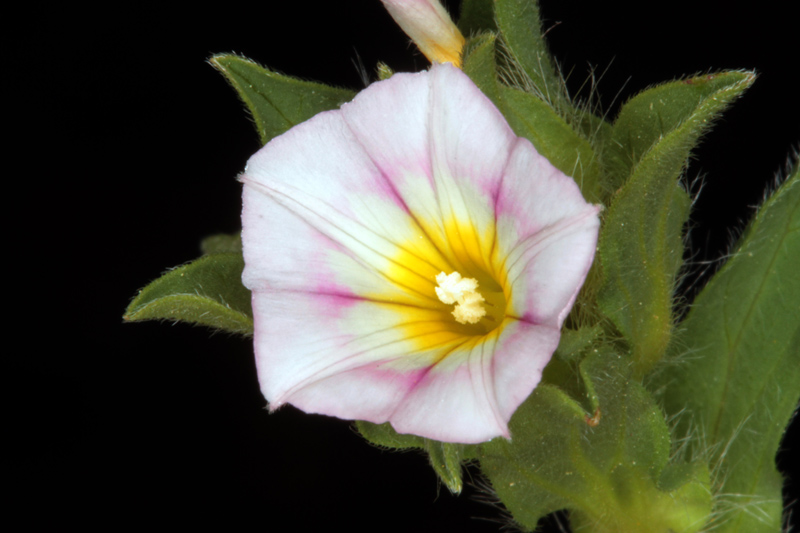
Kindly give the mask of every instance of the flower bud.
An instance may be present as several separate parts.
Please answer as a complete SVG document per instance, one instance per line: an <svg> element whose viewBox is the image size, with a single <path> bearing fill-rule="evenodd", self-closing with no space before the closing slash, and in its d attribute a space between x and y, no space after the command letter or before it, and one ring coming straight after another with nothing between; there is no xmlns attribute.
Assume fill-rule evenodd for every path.
<svg viewBox="0 0 800 533"><path fill-rule="evenodd" d="M461 68L461 55L465 40L449 15L438 0L382 0L384 5L394 19L403 30L414 42L420 50L431 62L444 63L451 63L455 66Z"/></svg>

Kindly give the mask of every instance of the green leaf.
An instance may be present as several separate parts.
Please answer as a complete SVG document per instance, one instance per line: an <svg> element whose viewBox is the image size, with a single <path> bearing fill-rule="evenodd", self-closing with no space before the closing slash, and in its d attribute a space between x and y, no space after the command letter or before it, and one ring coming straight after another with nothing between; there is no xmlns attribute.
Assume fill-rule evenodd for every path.
<svg viewBox="0 0 800 533"><path fill-rule="evenodd" d="M323 84L305 81L272 72L250 60L235 55L222 54L211 57L210 63L221 72L236 91L251 113L262 144L266 144L270 139L283 133L292 127L311 118L319 112L335 109L353 98L354 92L347 90L328 86Z"/></svg>
<svg viewBox="0 0 800 533"><path fill-rule="evenodd" d="M615 181L609 185L615 191L630 177L636 166L662 139L680 129L686 159L701 135L710 128L713 122L729 104L743 93L756 79L752 72L732 71L694 77L663 84L641 92L623 105L613 127L612 138L605 158L607 163L613 170L612 175Z"/></svg>
<svg viewBox="0 0 800 533"><path fill-rule="evenodd" d="M774 461L781 438L800 397L800 281L797 275L797 263L800 256L800 178L796 168L794 174L765 202L728 261L697 297L686 319L681 325L680 346L687 352L657 377L654 386L663 390L663 402L669 414L680 415L679 432L692 438L697 454L710 454L721 487L718 501L722 524L715 531L745 533L780 530L782 508L781 491L782 480Z"/></svg>
<svg viewBox="0 0 800 533"><path fill-rule="evenodd" d="M464 51L463 70L478 87L495 105L499 105L498 84L495 57L495 44L496 36L490 33L486 33L469 40L465 46Z"/></svg>
<svg viewBox="0 0 800 533"><path fill-rule="evenodd" d="M241 253L219 253L204 256L190 263L171 270L142 289L128 307L123 318L128 321L137 321L161 319L190 322L240 334L252 335L253 326L250 293L240 282L244 263Z"/></svg>
<svg viewBox="0 0 800 533"><path fill-rule="evenodd" d="M632 179L615 198L600 235L599 253L604 273L604 280L598 296L598 304L630 343L639 376L643 376L663 357L671 339L673 328L673 294L678 273L682 263L683 249L682 228L689 214L690 198L677 181L663 179L658 169L649 169ZM656 166L663 161L654 157L652 166Z"/></svg>
<svg viewBox="0 0 800 533"><path fill-rule="evenodd" d="M630 364L626 358L602 348L586 358L580 367L596 409L593 418L575 400L556 387L541 383L517 411L511 421L512 440L496 439L478 448L481 465L501 500L524 529L533 530L542 516L557 510L569 508L576 523L590 531L626 532L677 531L699 531L711 507L707 483L702 493L693 489L704 484L702 468L670 485L670 491L660 489L659 481L668 461L670 447L669 432L663 416L646 390L630 377Z"/></svg>
<svg viewBox="0 0 800 533"><path fill-rule="evenodd" d="M496 21L508 54L512 61L512 68L518 65L533 85L532 90L539 98L558 110L563 112L568 106L569 101L563 81L557 73L556 66L548 51L542 32L538 3L531 0L496 0L495 5Z"/></svg>
<svg viewBox="0 0 800 533"><path fill-rule="evenodd" d="M572 128L548 105L529 93L502 86L500 90L501 109L515 133L531 141L539 153L545 157L557 168L575 179L587 201L595 204L601 200L600 185L602 180L601 169L590 143Z"/></svg>
<svg viewBox="0 0 800 533"><path fill-rule="evenodd" d="M462 0L460 17L457 26L464 36L469 37L487 31L496 31L496 26L494 18L493 0Z"/></svg>
<svg viewBox="0 0 800 533"><path fill-rule="evenodd" d="M618 149L615 160L622 161L621 154L625 154L625 166L611 171L631 174L624 183L613 199L600 236L600 256L605 277L598 299L601 308L630 343L639 377L650 370L664 355L671 340L674 322L673 303L675 285L683 257L683 227L688 217L691 202L679 179L692 149L711 122L729 102L747 88L754 79L751 73L734 72L701 78L670 83L646 91L626 104L614 126L614 139Z"/></svg>
<svg viewBox="0 0 800 533"><path fill-rule="evenodd" d="M571 123L572 126L582 133L583 136L589 140L598 156L604 153L609 145L612 144L613 126L604 118L597 116L586 109L576 115ZM604 158L598 157L602 160Z"/></svg>

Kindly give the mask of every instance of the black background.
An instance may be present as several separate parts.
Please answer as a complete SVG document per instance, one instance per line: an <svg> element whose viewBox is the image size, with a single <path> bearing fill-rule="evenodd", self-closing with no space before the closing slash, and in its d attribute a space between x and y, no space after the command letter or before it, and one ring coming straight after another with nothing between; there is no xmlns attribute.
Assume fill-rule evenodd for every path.
<svg viewBox="0 0 800 533"><path fill-rule="evenodd" d="M17 271L6 294L18 317L7 328L7 338L25 340L9 354L8 440L15 446L7 464L14 470L15 507L33 523L45 520L88 527L226 525L230 529L311 531L343 527L352 531L499 531L499 511L478 501L483 493L470 484L457 499L440 486L421 454L384 452L364 443L348 422L299 413L290 407L269 416L257 384L249 341L181 324L123 324L121 314L136 291L166 269L199 256L198 242L210 233L238 231L241 187L235 179L259 141L235 93L205 60L216 52L237 52L284 73L357 89L364 86L356 64L362 63L372 78L378 59L400 71L421 70L428 65L375 0L145 8L121 7L87 10L70 6L7 21L19 34L5 37L8 98L5 109L12 140L5 142L8 174L7 212L13 215L8 254ZM705 176L691 234L698 262L720 257L800 138L800 110L797 101L797 39L792 17L774 2L760 2L748 11L730 10L724 2L673 2L648 9L554 0L542 4L551 46L576 92L594 65L605 110L613 117L619 103L647 86L682 75L723 69L757 69L760 79L707 136L686 176ZM797 422L783 445L798 447ZM781 463L796 479L800 474L783 453ZM788 498L798 497L796 481Z"/></svg>

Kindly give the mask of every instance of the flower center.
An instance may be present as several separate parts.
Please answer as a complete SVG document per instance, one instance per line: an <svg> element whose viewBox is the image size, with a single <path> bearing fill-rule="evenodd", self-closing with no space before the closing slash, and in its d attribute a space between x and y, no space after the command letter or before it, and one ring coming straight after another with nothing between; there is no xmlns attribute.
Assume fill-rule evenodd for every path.
<svg viewBox="0 0 800 533"><path fill-rule="evenodd" d="M437 287L435 291L440 301L448 305L456 304L452 313L458 323L463 324L474 324L478 322L487 314L483 306L484 298L477 290L478 280L471 278L463 278L459 272L448 274L442 272L436 276Z"/></svg>

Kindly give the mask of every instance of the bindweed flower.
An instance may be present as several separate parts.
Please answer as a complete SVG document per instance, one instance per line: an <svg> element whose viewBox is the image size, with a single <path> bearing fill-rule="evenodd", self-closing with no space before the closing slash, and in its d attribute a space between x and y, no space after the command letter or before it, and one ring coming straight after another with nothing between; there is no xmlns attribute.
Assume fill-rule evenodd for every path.
<svg viewBox="0 0 800 533"><path fill-rule="evenodd" d="M461 67L461 54L466 41L444 8L438 0L381 0L392 17L417 46L424 55L433 63L451 63L457 67Z"/></svg>
<svg viewBox="0 0 800 533"><path fill-rule="evenodd" d="M434 65L429 72L397 75L371 85L339 110L324 112L269 142L249 160L244 175L243 209L244 283L252 292L255 349L260 386L272 410L288 402L305 411L381 423L389 421L397 431L449 442L476 443L509 434L507 422L520 403L531 393L558 344L561 327L592 263L598 231L598 207L586 203L574 181L537 153L529 141L515 136L498 110L461 71L449 65Z"/></svg>

